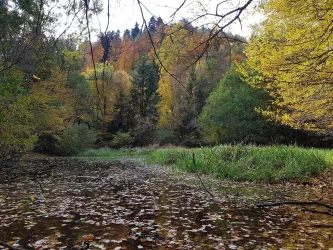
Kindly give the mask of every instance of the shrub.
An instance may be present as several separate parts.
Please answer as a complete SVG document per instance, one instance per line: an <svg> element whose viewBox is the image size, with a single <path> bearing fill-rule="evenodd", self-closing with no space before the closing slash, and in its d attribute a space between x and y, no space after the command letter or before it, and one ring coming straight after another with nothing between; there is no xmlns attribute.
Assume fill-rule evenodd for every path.
<svg viewBox="0 0 333 250"><path fill-rule="evenodd" d="M270 141L271 135L271 129L269 125L257 110L264 109L268 104L269 97L267 93L261 89L255 88L244 82L242 75L236 71L237 70L233 67L222 79L219 85L211 94L208 99L206 104L203 109L199 119L201 132L205 141L210 144L220 143L243 142L248 142L264 144Z"/></svg>
<svg viewBox="0 0 333 250"><path fill-rule="evenodd" d="M136 145L141 146L145 146L153 143L155 136L155 125L153 121L151 119L147 118L140 118L136 126L133 131L134 141Z"/></svg>
<svg viewBox="0 0 333 250"><path fill-rule="evenodd" d="M50 154L55 154L59 151L57 145L59 143L60 137L56 135L49 133L44 133L40 135L39 136L34 149L35 152Z"/></svg>
<svg viewBox="0 0 333 250"><path fill-rule="evenodd" d="M129 147L133 143L133 139L130 133L128 132L126 133L118 132L114 137L112 141L111 142L110 146L113 147L118 148Z"/></svg>
<svg viewBox="0 0 333 250"><path fill-rule="evenodd" d="M73 126L65 130L64 134L61 137L57 146L60 154L67 155L73 155L83 151L91 147L96 140L96 132L92 129L90 129L87 125L83 124L77 125L79 124L74 124Z"/></svg>
<svg viewBox="0 0 333 250"><path fill-rule="evenodd" d="M158 144L162 145L175 143L175 134L173 130L165 129L157 129L155 133L156 135L156 140Z"/></svg>

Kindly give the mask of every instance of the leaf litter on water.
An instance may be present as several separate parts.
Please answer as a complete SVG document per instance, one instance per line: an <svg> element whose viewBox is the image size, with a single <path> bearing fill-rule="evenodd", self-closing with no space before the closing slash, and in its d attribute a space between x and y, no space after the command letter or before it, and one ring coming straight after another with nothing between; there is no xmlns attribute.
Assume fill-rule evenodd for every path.
<svg viewBox="0 0 333 250"><path fill-rule="evenodd" d="M172 171L155 166L144 166L134 163L88 163L68 158L50 158L48 159L27 161L24 166L14 166L10 169L1 169L3 177L11 177L0 181L0 221L0 240L10 243L15 246L30 247L36 249L82 249L82 242L89 242L89 249L191 249L200 247L204 249L276 249L280 248L291 249L328 249L333 247L331 227L319 228L315 225L332 225L332 218L322 215L307 214L278 207L267 209L257 208L251 205L257 201L267 201L276 199L276 189L279 189L279 195L284 193L297 195L304 190L293 187L271 186L249 183L237 183L208 180L214 189L218 203L201 188L195 175L174 175ZM44 195L38 186L30 177L38 178L44 190ZM167 176L164 171L170 171Z"/></svg>

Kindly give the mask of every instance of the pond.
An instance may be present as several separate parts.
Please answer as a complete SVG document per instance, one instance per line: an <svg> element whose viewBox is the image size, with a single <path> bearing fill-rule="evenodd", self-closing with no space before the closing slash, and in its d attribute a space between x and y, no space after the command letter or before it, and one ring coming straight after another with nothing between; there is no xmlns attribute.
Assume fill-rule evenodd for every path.
<svg viewBox="0 0 333 250"><path fill-rule="evenodd" d="M69 158L44 158L25 160L14 166L0 168L0 240L22 249L86 249L89 243L89 249L266 249L333 249L333 216L324 211L310 212L315 208L289 207L280 207L258 208L253 204L271 201L302 199L311 199L311 193L307 187L294 185L274 185L226 182L203 177L205 185L214 193L214 198L208 194L198 180L196 175L176 173L168 168L156 166L145 166L132 161L120 162L108 162Z"/></svg>

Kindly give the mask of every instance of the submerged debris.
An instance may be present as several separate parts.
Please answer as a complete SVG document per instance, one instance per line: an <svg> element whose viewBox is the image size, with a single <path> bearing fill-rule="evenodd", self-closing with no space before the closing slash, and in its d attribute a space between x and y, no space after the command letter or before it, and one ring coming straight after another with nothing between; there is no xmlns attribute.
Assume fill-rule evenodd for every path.
<svg viewBox="0 0 333 250"><path fill-rule="evenodd" d="M274 200L292 195L298 196L298 192L306 193L305 188L267 186L255 185L251 183L225 183L208 181L209 187L214 186L215 195L214 199L202 189L195 175L175 175L165 168L143 166L133 163L88 163L68 158L50 158L48 159L30 160L19 166L0 169L0 240L17 247L29 249L109 249L261 249L328 249L333 247L332 216L321 214L305 214L301 212L289 211L279 207L261 209L251 205L256 202Z"/></svg>

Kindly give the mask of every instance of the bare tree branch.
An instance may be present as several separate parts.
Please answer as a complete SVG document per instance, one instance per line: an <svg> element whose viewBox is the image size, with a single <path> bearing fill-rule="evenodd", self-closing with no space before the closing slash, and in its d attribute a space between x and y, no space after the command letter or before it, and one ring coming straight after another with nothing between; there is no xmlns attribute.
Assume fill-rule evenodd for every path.
<svg viewBox="0 0 333 250"><path fill-rule="evenodd" d="M184 2L175 10L175 12L169 17L173 19L179 10L183 7L187 0L182 1Z"/></svg>
<svg viewBox="0 0 333 250"><path fill-rule="evenodd" d="M155 44L152 38L152 36L148 28L148 26L142 9L141 2L140 0L137 0L140 10L143 21L149 37L151 43L153 47L154 53L156 57L161 65L161 66L166 72L168 74L172 77L180 84L185 88L186 88L181 81L179 81L177 77L173 74L165 67L158 54L157 51Z"/></svg>
<svg viewBox="0 0 333 250"><path fill-rule="evenodd" d="M206 192L210 194L211 197L215 198L213 194L208 190L201 178L197 170L196 172L197 176L199 179ZM192 156L193 164L196 169L195 155L193 152Z"/></svg>
<svg viewBox="0 0 333 250"><path fill-rule="evenodd" d="M44 4L43 0L40 0L39 11L38 13L36 26L35 30L35 34L30 40L24 47L18 55L18 57L11 63L7 66L0 69L0 73L4 72L4 71L8 70L17 64L23 59L28 48L39 35L39 32L41 28L42 18L42 13Z"/></svg>
<svg viewBox="0 0 333 250"><path fill-rule="evenodd" d="M110 0L108 0L108 4L107 19L107 25L104 34L106 41L106 48L104 48L103 63L103 74L102 72L103 78L103 82L104 82L105 76L105 67L109 52L109 48L110 44L109 38L107 32L109 28L110 18ZM103 84L104 87L104 83Z"/></svg>
<svg viewBox="0 0 333 250"><path fill-rule="evenodd" d="M241 18L243 11L255 0L248 0L240 7L240 3L229 11L223 14L219 13L220 11L220 6L224 3L228 2L230 0L223 0L216 5L215 13L210 13L202 6L204 13L196 17L192 20L186 23L181 27L176 30L172 31L169 36L172 41L172 35L183 29L189 28L191 24L205 17L215 17L220 18L215 23L211 29L208 36L205 40L200 42L195 48L191 50L192 52L202 47L202 49L196 58L188 67L190 67L194 65L200 61L202 57L206 54L213 40L216 39L221 32L224 34L223 38L226 38L230 48L230 41L234 41L245 42L229 37L223 32L225 28L229 26L233 23L238 21L242 27ZM163 64L157 52L155 44L149 31L147 25L145 18L143 13L142 6L147 9L140 0L137 0L138 4L140 8L141 14L143 21L148 33L150 41L153 47L155 56L156 56L163 69L170 75L179 83L180 83L176 75L172 74ZM180 6L176 9L170 17L171 19L170 24L174 19L176 14L185 6L186 0L184 0ZM222 25L220 25L226 18L227 22ZM202 5L200 1L195 2ZM230 58L230 65L231 63L231 56ZM148 10L149 14L151 12Z"/></svg>
<svg viewBox="0 0 333 250"><path fill-rule="evenodd" d="M91 54L92 62L93 62L94 74L95 85L98 96L99 94L99 90L97 82L98 81L97 76L95 61L94 59L93 48L91 40L91 34L89 24L89 18L88 14L89 6L89 0L82 0L84 1L85 9L86 24L88 32L89 42Z"/></svg>

